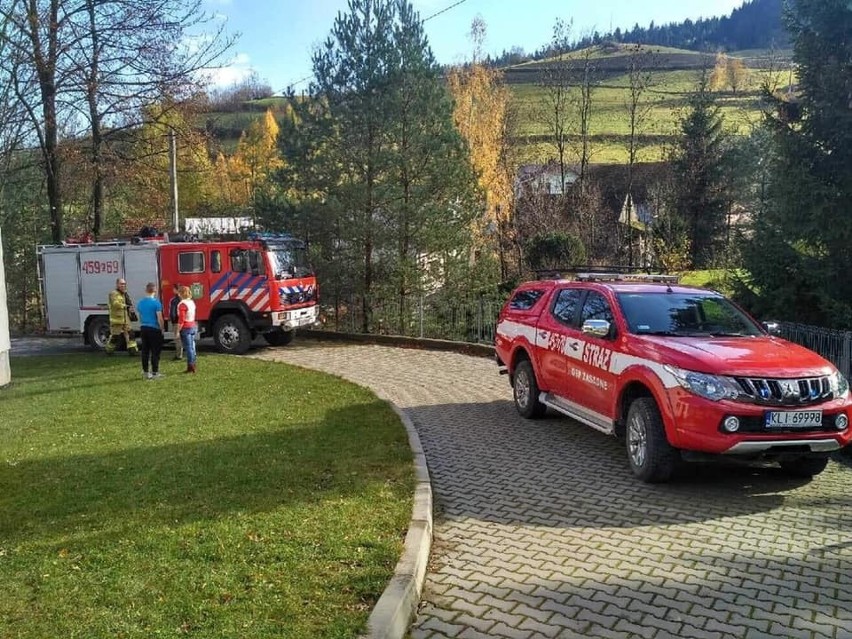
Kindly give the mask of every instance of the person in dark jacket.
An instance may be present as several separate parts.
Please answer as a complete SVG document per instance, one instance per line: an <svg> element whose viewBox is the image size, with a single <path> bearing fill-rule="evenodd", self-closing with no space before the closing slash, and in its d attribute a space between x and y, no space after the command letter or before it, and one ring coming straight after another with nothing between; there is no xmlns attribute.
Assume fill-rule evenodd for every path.
<svg viewBox="0 0 852 639"><path fill-rule="evenodd" d="M174 285L174 294L169 305L169 319L172 330L175 335L174 341L175 347L175 351L174 360L183 360L183 343L176 329L178 320L178 306L181 300L179 293L180 285L176 283Z"/></svg>

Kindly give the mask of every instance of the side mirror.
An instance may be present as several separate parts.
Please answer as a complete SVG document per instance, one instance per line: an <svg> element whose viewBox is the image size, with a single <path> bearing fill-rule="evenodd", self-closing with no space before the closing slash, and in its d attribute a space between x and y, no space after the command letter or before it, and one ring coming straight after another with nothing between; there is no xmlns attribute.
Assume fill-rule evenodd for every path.
<svg viewBox="0 0 852 639"><path fill-rule="evenodd" d="M770 335L777 336L781 336L781 326L779 322L771 320L762 322L763 327Z"/></svg>
<svg viewBox="0 0 852 639"><path fill-rule="evenodd" d="M595 337L602 338L606 338L610 336L611 323L605 320L593 320L586 320L582 326L582 333Z"/></svg>

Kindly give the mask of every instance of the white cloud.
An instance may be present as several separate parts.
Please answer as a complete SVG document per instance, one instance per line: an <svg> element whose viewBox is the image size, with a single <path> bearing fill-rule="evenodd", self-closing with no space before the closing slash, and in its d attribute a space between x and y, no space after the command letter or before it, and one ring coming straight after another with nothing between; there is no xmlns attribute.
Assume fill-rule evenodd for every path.
<svg viewBox="0 0 852 639"><path fill-rule="evenodd" d="M251 60L248 54L244 53L239 53L220 68L209 69L207 73L210 83L217 87L226 87L243 80L256 71L251 64Z"/></svg>

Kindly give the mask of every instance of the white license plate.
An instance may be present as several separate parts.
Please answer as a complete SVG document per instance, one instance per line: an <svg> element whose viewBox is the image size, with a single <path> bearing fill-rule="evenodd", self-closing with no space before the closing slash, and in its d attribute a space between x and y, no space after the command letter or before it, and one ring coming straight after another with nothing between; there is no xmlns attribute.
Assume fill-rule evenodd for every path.
<svg viewBox="0 0 852 639"><path fill-rule="evenodd" d="M766 428L810 427L818 427L822 425L822 410L815 410L813 411L771 411L766 413L765 420Z"/></svg>

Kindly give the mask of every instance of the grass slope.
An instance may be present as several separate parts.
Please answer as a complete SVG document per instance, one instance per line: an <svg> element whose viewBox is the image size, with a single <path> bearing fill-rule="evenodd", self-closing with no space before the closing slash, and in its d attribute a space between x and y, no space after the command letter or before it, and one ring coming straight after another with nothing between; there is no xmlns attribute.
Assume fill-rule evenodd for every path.
<svg viewBox="0 0 852 639"><path fill-rule="evenodd" d="M405 431L390 408L365 390L328 376L279 364L222 356L201 356L199 376L180 376L178 363L166 362L164 381L142 381L138 361L92 355L12 359L13 386L0 392L0 535L0 637L32 638L271 637L356 637L396 565L410 513L413 475Z"/></svg>
<svg viewBox="0 0 852 639"><path fill-rule="evenodd" d="M514 97L518 120L517 143L523 163L542 163L554 157L555 151L548 141L546 90L542 86L542 71L560 58L579 66L587 53L595 66L597 79L593 95L591 131L592 139L592 162L619 163L626 161L629 121L626 108L629 80L627 69L633 46L618 44L571 52L561 57L523 63L504 69L505 79ZM640 161L650 162L663 160L671 144L689 95L697 86L702 69L713 64L713 59L700 52L656 46L641 45L640 52L650 54L650 85L642 100L650 112L640 128ZM772 53L775 59L770 63L770 52L753 50L729 54L743 60L750 70L747 84L735 95L729 92L718 93L719 103L727 131L736 134L747 134L762 116L759 100L761 85L768 80L770 85L785 86L790 82L789 70L769 71L771 67L784 69L789 60L789 52ZM268 107L278 112L284 105L284 98L272 98L244 103L241 110L229 112L210 112L199 117L199 125L206 128L226 152L233 152L242 131Z"/></svg>
<svg viewBox="0 0 852 639"><path fill-rule="evenodd" d="M664 158L667 148L672 144L689 97L698 83L701 71L696 69L653 70L649 88L642 97L640 104L649 111L638 131L641 143L640 161L657 161ZM593 162L622 162L626 160L629 129L629 119L627 110L629 77L624 73L608 76L599 82L592 92L591 126ZM543 162L554 155L553 145L548 144L548 107L547 90L539 83L509 84L517 108L519 127L516 143L521 147L521 157L528 162ZM763 116L759 98L761 85L767 78L780 83L783 73L770 76L770 72L762 69L751 69L747 85L735 95L729 92L718 94L718 101L726 130L735 134L747 134Z"/></svg>

